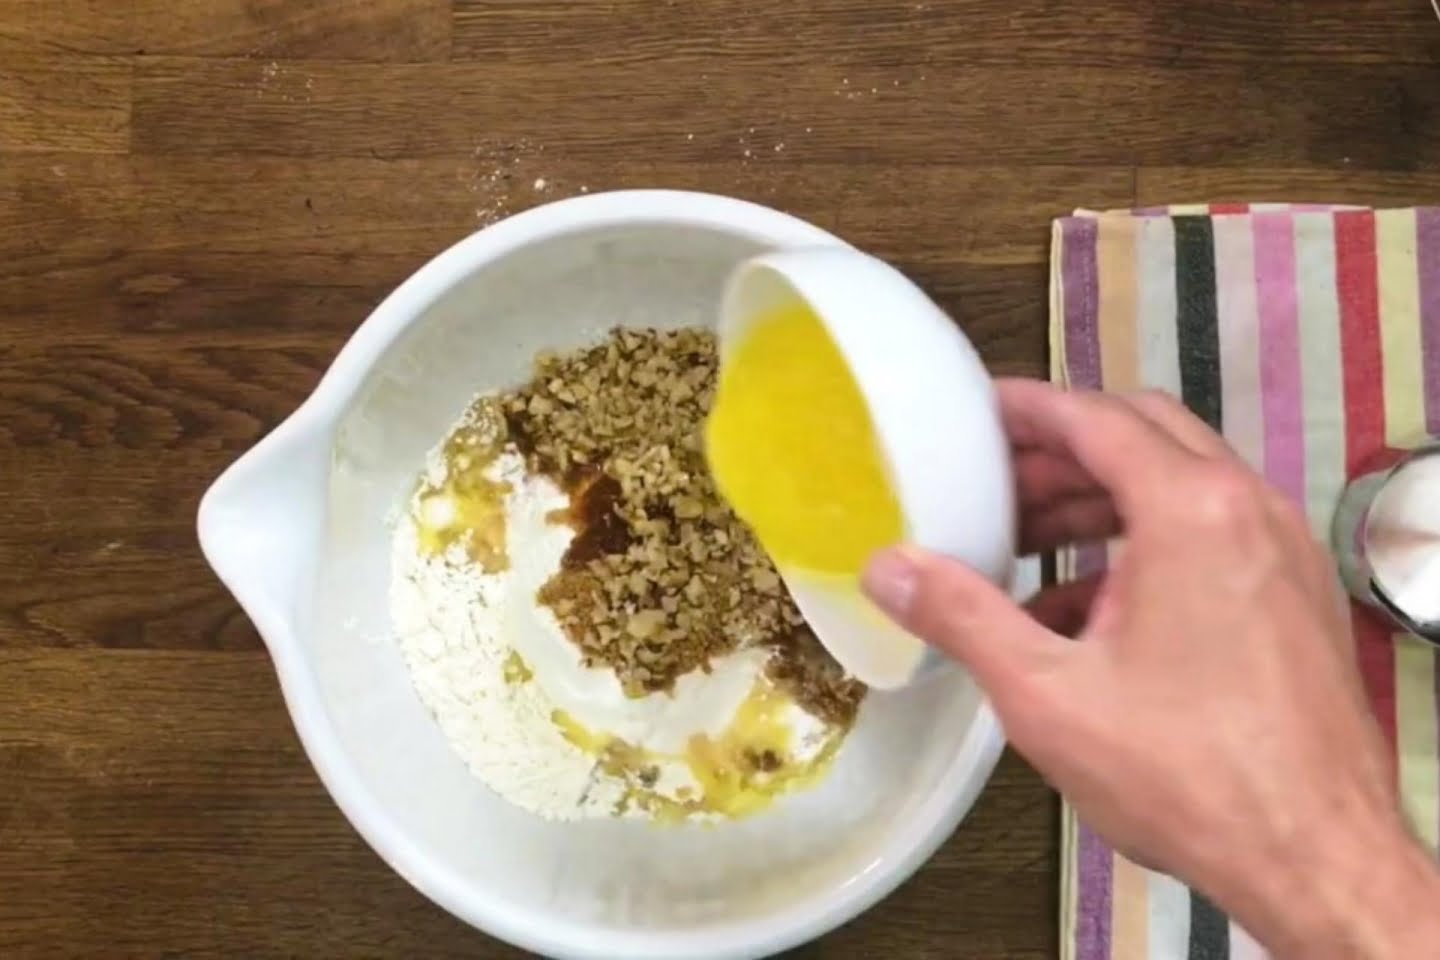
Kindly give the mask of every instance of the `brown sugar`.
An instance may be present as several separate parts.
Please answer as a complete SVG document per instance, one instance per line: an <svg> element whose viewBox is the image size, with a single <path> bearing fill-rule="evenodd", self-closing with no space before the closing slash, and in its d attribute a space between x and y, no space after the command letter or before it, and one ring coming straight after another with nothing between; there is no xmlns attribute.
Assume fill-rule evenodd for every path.
<svg viewBox="0 0 1440 960"><path fill-rule="evenodd" d="M623 492L618 482L598 469L588 469L579 472L570 484L571 507L561 515L552 517L575 528L576 534L562 558L562 568L568 570L582 569L595 559L624 552L633 541L630 530L617 510Z"/></svg>
<svg viewBox="0 0 1440 960"><path fill-rule="evenodd" d="M702 428L713 399L718 363L714 335L696 328L670 331L616 329L597 345L570 353L540 355L531 382L498 398L510 439L526 455L530 468L550 476L571 495L571 508L555 518L577 531L560 569L538 593L590 665L610 666L631 696L670 689L678 677L695 669L708 670L711 659L741 648L768 647L774 651L766 672L800 702L828 721L849 723L865 688L847 677L809 633L772 563L749 531L719 498L703 456Z"/></svg>

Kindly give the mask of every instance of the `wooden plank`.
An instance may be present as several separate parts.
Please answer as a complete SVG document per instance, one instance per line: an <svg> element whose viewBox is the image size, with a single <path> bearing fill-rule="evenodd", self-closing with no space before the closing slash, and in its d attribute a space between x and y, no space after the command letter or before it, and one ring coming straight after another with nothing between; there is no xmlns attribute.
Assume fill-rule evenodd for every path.
<svg viewBox="0 0 1440 960"><path fill-rule="evenodd" d="M0 72L0 156L28 151L72 151L82 153L122 153L128 148L130 127L131 65L115 59L83 57L17 56L6 54Z"/></svg>
<svg viewBox="0 0 1440 960"><path fill-rule="evenodd" d="M311 772L291 729L268 658L263 652L0 651L0 767L7 787L0 795L0 875L8 881L0 906L0 951L7 957L53 956L58 944L71 955L153 956L158 948L186 956L334 956L519 957L433 907L381 864L346 823ZM1054 864L1033 854L1053 828L1054 800L1022 763L1008 756L969 820L921 874L878 910L795 956L885 955L920 958L1044 958L1054 956L1052 924L1034 922L1054 913Z"/></svg>
<svg viewBox="0 0 1440 960"><path fill-rule="evenodd" d="M41 654L0 650L0 770L7 788L0 792L0 876L6 877L6 896L0 899L0 952L8 958L66 955L149 957L160 951L188 956L298 956L303 955L514 956L433 907L380 863L345 821L315 778L291 729L268 658L263 652L203 654L65 651Z"/></svg>
<svg viewBox="0 0 1440 960"><path fill-rule="evenodd" d="M78 583L73 575L59 576L42 571L28 582L0 582L0 647L14 650L92 647L119 650L258 650L263 645L248 619L237 609L229 594L203 573L203 562L189 537L174 533L151 535L141 530L112 528L99 530L84 546L84 553L98 559L79 566L96 571L98 579ZM0 562L24 562L43 551L0 543ZM73 541L53 544L53 553L68 553ZM160 553L168 543L170 554ZM187 526L193 531L193 514Z"/></svg>
<svg viewBox="0 0 1440 960"><path fill-rule="evenodd" d="M42 155L16 157L0 169L0 276L16 275L15 261L48 253L111 248L120 240L133 249L173 252L188 248L240 254L274 254L277 261L321 253L367 255L397 250L422 255L491 220L489 206L505 214L580 193L651 187L717 191L774 204L867 244L961 256L979 262L1032 262L1043 255L1048 218L1081 205L1123 205L1132 199L1133 177L1129 167L967 165L959 163L906 164L811 161L804 132L795 140L771 140L754 133L750 158L741 148L704 162L680 157L617 160L526 145L419 159L171 156L101 157Z"/></svg>
<svg viewBox="0 0 1440 960"><path fill-rule="evenodd" d="M111 250L120 242L128 249L171 252L186 249L235 254L275 253L277 260L325 253L335 256L394 250L425 252L475 226L475 206L486 199L469 182L481 165L468 157L422 161L246 159L195 157L86 157L70 155L34 155L15 158L0 168L0 249L11 261L0 263L0 276L18 274L14 259L78 251ZM516 196L535 202L545 198L527 184Z"/></svg>
<svg viewBox="0 0 1440 960"><path fill-rule="evenodd" d="M659 4L651 0L581 0L560 4L456 0L454 57L482 62L623 64L639 66L678 61L713 67L717 79L734 70L825 62L899 70L918 63L933 69L970 64L1065 66L1140 64L1164 66L1222 62L1334 64L1341 63L1433 64L1440 56L1440 37L1422 0L1236 0L1220 4L1190 0L1150 0L1144 3L1055 3L1050 0L820 0L803 3L757 5L743 0Z"/></svg>
<svg viewBox="0 0 1440 960"><path fill-rule="evenodd" d="M365 61L422 61L444 59L449 53L452 18L448 0L188 0L178 3L167 0L0 0L0 52L17 51L119 55L183 55L297 59L310 57Z"/></svg>
<svg viewBox="0 0 1440 960"><path fill-rule="evenodd" d="M1053 167L1037 168L815 164L795 162L792 156L771 149L717 163L595 161L586 155L551 151L400 161L256 157L242 165L223 158L151 156L126 158L25 157L0 169L0 243L0 297L9 305L8 336L12 347L92 342L97 324L108 332L184 346L204 331L240 344L262 334L294 337L309 329L335 345L363 319L378 300L424 261L481 224L538 203L581 192L654 186L718 190L787 209L922 274L933 286L965 288L948 274L964 266L1043 264L1049 219L1080 205L1128 206L1132 174L1126 169Z"/></svg>
<svg viewBox="0 0 1440 960"><path fill-rule="evenodd" d="M1258 202L1337 203L1381 207L1399 207L1440 204L1440 172L1433 170L1391 173L1374 173L1349 169L1321 170L1310 168L1274 169L1165 168L1141 168L1137 174L1137 191L1140 205L1159 205L1190 202Z"/></svg>
<svg viewBox="0 0 1440 960"><path fill-rule="evenodd" d="M0 700L0 743L50 750L71 746L112 750L142 755L161 744L134 739L134 731L142 728L157 736L176 736L193 747L250 744L255 750L273 751L292 760L302 757L286 716L268 657L261 653L200 653L69 651L30 652L0 649L0 686L10 694ZM125 696L107 700L99 710L91 698L104 689L127 692ZM221 704L235 712L231 716L214 708Z"/></svg>
<svg viewBox="0 0 1440 960"><path fill-rule="evenodd" d="M179 346L202 331L233 340L259 335L320 338L328 348L336 347L386 293L424 261L473 229L478 199L463 180L465 167L456 163L244 162L108 158L105 162L71 156L34 156L1 166L0 233L0 300L7 304L9 345L55 346L66 340L94 341L97 329L110 338L123 332Z"/></svg>
<svg viewBox="0 0 1440 960"><path fill-rule="evenodd" d="M268 79L258 63L148 59L137 67L134 114L135 148L144 153L240 155L435 157L526 143L538 150L585 155L596 162L702 161L724 156L752 160L782 144L785 160L823 163L1094 165L1174 164L1180 158L1194 166L1340 166L1345 158L1377 171L1415 169L1440 162L1440 90L1432 68L1416 66L1337 66L1323 71L1280 64L1050 69L1015 66L934 68L915 64L902 80L889 70L857 71L812 59L807 65L721 74L698 73L674 62L645 69L598 61L581 70L510 63L369 66L319 63L282 67L280 76Z"/></svg>

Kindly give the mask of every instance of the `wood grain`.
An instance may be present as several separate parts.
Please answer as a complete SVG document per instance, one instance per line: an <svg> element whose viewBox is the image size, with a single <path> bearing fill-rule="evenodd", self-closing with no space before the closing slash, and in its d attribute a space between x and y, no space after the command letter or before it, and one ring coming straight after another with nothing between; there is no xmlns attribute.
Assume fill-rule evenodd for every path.
<svg viewBox="0 0 1440 960"><path fill-rule="evenodd" d="M686 5L680 0L591 0L549 5L456 0L453 58L481 62L645 64L666 61L764 68L814 65L818 60L847 66L952 68L963 65L1164 65L1229 62L1434 64L1440 53L1440 39L1427 29L1434 16L1424 5L1380 0L1156 0L1143 3L1058 3L1051 0L812 0L806 3L756 5L745 0L722 0ZM683 28L677 30L675 9L684 5Z"/></svg>
<svg viewBox="0 0 1440 960"><path fill-rule="evenodd" d="M0 652L0 688L20 694L0 698L0 766L10 787L0 797L0 872L10 894L0 900L0 953L7 957L51 957L50 946L64 943L74 955L155 956L159 931L167 952L188 956L516 956L427 905L379 863L344 821L310 772L289 725L268 658L260 652L41 650ZM1053 916L1055 892L1050 852L1032 840L1050 829L1055 804L1022 763L1007 757L969 823L920 875L877 910L799 957L856 956L896 948L903 957L954 937L974 944L967 956L1046 957L1027 930L1037 916ZM942 908L927 894L932 883L943 887L956 904L985 904L983 911Z"/></svg>
<svg viewBox="0 0 1440 960"><path fill-rule="evenodd" d="M741 164L784 144L780 162L927 164L1155 165L1338 166L1347 160L1372 168L1406 170L1440 162L1440 150L1425 132L1436 128L1436 68L1416 65L1338 65L1319 71L1310 66L1271 64L1261 71L1243 63L1209 63L1175 67L1103 66L1066 68L959 64L942 70L915 64L851 69L822 59L749 71L743 82L716 87L726 73L697 72L682 62L666 61L667 83L656 84L652 70L598 60L580 70L509 63L386 64L286 63L271 77L272 65L258 62L153 58L137 64L134 84L133 144L138 153L318 155L389 157L457 155L513 147L619 162L667 157L696 161L719 155ZM436 85L450 91L448 111L430 108ZM483 126L455 119L485 116Z"/></svg>
<svg viewBox="0 0 1440 960"><path fill-rule="evenodd" d="M187 0L181 4L163 0L0 0L0 49L38 48L57 53L143 56L169 54L263 58L317 57L365 61L424 61L445 58L449 52L452 21L449 0L310 0L300 3L289 0Z"/></svg>
<svg viewBox="0 0 1440 960"><path fill-rule="evenodd" d="M1143 205L1185 202L1184 198L1197 197L1213 202L1259 197L1278 202L1317 202L1381 207L1414 205L1417 201L1440 202L1440 168L1398 173L1366 171L1356 172L1305 169L1224 169L1179 167L1174 168L1149 168L1138 171L1136 187L1138 202Z"/></svg>
<svg viewBox="0 0 1440 960"><path fill-rule="evenodd" d="M122 60L104 58L7 55L0 69L0 155L32 151L63 151L81 153L121 153L129 147L132 65Z"/></svg>
<svg viewBox="0 0 1440 960"><path fill-rule="evenodd" d="M914 276L961 322L997 372L1044 375L1048 220L1071 209L1204 200L1289 199L1399 205L1440 201L1440 28L1424 0L833 0L764 4L734 0L0 0L0 511L0 957L519 957L429 904L370 853L328 799L300 751L256 631L205 567L192 533L198 496L225 465L293 410L374 303L429 257L479 226L557 197L624 187L663 186L733 194L794 212L892 260ZM1008 754L972 816L930 864L882 905L794 957L1051 958L1057 954L1057 801L1022 761Z"/></svg>

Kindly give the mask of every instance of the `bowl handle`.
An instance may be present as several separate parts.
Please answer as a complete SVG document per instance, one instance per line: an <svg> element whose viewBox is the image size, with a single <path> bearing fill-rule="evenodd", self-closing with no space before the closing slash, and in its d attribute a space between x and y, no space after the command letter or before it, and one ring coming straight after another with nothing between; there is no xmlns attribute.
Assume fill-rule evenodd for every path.
<svg viewBox="0 0 1440 960"><path fill-rule="evenodd" d="M196 521L200 543L208 562L248 614L265 640L272 644L294 632L303 599L311 595L326 524L328 480L334 442L327 430L314 428L304 422L303 411L290 418L227 469L203 496Z"/></svg>

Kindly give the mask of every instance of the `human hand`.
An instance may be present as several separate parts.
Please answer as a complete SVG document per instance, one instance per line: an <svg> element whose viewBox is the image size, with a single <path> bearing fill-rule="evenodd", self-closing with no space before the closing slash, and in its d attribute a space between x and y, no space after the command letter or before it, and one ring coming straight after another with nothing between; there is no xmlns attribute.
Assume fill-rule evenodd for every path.
<svg viewBox="0 0 1440 960"><path fill-rule="evenodd" d="M1177 402L1158 394L1120 396L1063 392L1039 382L1009 381L999 384L1002 411L1015 453L1022 546L1029 552L1118 537L1123 547L1105 575L1045 589L1022 610L1001 590L957 563L906 547L888 551L873 561L864 581L873 598L903 626L965 663L991 700L1011 741L1073 804L1085 821L1128 855L1173 873L1205 891L1279 954L1387 957L1393 909L1419 895L1440 896L1440 883L1408 838L1396 809L1390 756L1366 703L1332 559L1314 539L1302 514L1236 458L1219 436ZM1376 869L1377 857L1396 866L1383 877Z"/></svg>

